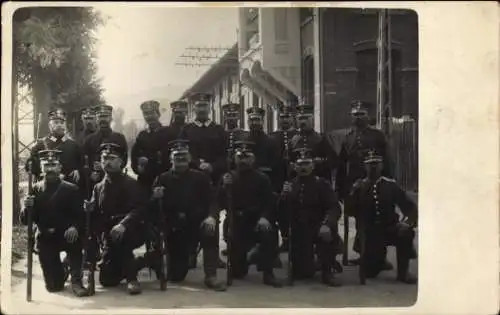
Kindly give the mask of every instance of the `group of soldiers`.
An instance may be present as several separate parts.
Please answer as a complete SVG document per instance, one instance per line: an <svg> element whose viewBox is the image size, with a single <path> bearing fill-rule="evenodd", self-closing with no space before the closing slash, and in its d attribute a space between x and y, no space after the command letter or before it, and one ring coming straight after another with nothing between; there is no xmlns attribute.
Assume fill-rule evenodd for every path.
<svg viewBox="0 0 500 315"><path fill-rule="evenodd" d="M65 126L66 114L58 108L49 113L49 135L38 140L25 168L37 181L24 202L21 218L26 225L28 213L37 227L36 244L46 289L51 292L63 291L67 276L64 265L68 266L73 291L76 296L89 296L96 291L83 284L84 269L99 270L99 282L104 287L118 286L125 279L129 294L141 293L137 272L145 268L152 270L161 283L183 281L190 269L196 268L198 253L202 251L206 288L224 292L233 279L243 279L253 263L260 272L265 286L281 287L284 283L275 276L274 269L281 267L280 251L288 251L288 280L310 279L320 270L322 283L329 286L341 286L336 274L343 271L335 257L342 252L342 240L338 233L338 222L343 214L355 217L357 234L353 250L362 254L356 263L363 265L369 278L394 267L386 260L386 246L397 246L397 281L413 284L417 279L408 272L409 260L416 257L413 241L417 219L416 205L390 176L391 168L385 134L369 125L369 102L352 101L351 112L353 127L346 136L338 154L324 135L313 129L313 105L280 106L278 130L268 134L263 130L265 110L256 106L247 109L249 131L240 129L241 104L227 104L222 107L224 120L221 126L210 119L211 95L199 93L191 97L195 116L192 122L187 122L188 102L180 101L171 103L172 118L168 127L160 124L160 103L148 100L140 105L147 127L139 133L130 150L123 134L111 130L112 107L104 104L82 111L83 132L74 140L68 136ZM219 249L219 227L221 223L227 249ZM217 275L218 268L227 268L227 281L221 281ZM136 258L133 251L146 244L146 252ZM128 159L137 180L126 174ZM61 260L60 251L68 253L66 261ZM405 216L401 219L395 209L396 205ZM283 242L279 248L279 234Z"/></svg>

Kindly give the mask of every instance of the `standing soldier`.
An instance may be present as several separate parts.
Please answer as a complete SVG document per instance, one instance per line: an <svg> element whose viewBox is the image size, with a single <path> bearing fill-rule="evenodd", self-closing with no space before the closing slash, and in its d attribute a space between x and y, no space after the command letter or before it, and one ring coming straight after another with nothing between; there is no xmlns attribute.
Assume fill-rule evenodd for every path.
<svg viewBox="0 0 500 315"><path fill-rule="evenodd" d="M297 117L298 133L292 138L291 145L293 150L303 147L311 149L314 157L315 167L314 169L315 175L323 178L332 183L332 173L336 166L338 158L336 153L327 140L323 135L315 131L313 127L313 115L314 105L300 104L297 107Z"/></svg>
<svg viewBox="0 0 500 315"><path fill-rule="evenodd" d="M224 175L218 188L216 200L217 204L213 209L232 209L228 214L231 223L229 236L232 250L228 253L232 268L231 278L240 279L248 275L249 261L247 256L256 243L259 243L258 257L258 265L262 271L264 284L275 287L281 287L281 283L275 278L273 268L273 261L277 255L277 244L272 225L276 204L270 179L263 173L254 168L255 157L250 146L254 146L254 143L247 141L238 141L235 145L235 161L236 169ZM215 219L218 213L214 210L211 220L207 220L206 224L210 225L215 228ZM228 205L227 189L231 189L232 205Z"/></svg>
<svg viewBox="0 0 500 315"><path fill-rule="evenodd" d="M191 156L191 166L204 172L210 176L212 185L218 182L226 167L226 153L225 132L222 126L212 121L209 117L212 94L197 93L190 98L194 101L195 120L183 127L179 138L184 139L189 141L189 148ZM196 267L196 249L192 254L190 263L191 267ZM221 267L225 264L221 261L217 264Z"/></svg>
<svg viewBox="0 0 500 315"><path fill-rule="evenodd" d="M171 156L172 168L158 177L153 185L154 189L153 195L154 199L163 199L162 208L163 215L157 218L164 218L165 222L158 223L158 228L166 228L164 232L167 236L168 266L168 280L175 282L180 282L184 280L189 270L189 258L200 242L203 250L203 260L205 275L205 285L216 291L225 291L225 287L222 282L217 281L218 239L214 226L213 218L207 219L210 213L213 196L212 184L209 176L205 173L189 167L190 157L187 141L178 140L171 143L172 151ZM157 272L162 272L160 267L152 265ZM156 265L160 261L160 257L155 257Z"/></svg>
<svg viewBox="0 0 500 315"><path fill-rule="evenodd" d="M283 183L288 180L291 172L290 167L290 155L291 140L297 132L294 126L294 118L291 110L291 106L282 106L279 107L278 130L272 133L270 136L278 148L280 157L279 162L274 171L273 174L272 180L275 193L280 194L283 186ZM282 239L282 245L280 249L282 251L288 251L288 241L287 237L288 231L288 225L284 217L282 216L283 212L279 210L278 215L278 224Z"/></svg>
<svg viewBox="0 0 500 315"><path fill-rule="evenodd" d="M329 286L340 286L339 282L335 279L333 270L335 254L338 250L338 224L341 214L340 204L329 181L313 175L314 163L311 149L301 148L297 150L299 154L294 164L297 177L284 183L280 202L280 206L287 216L289 224L291 224L292 242L291 257L293 269L292 277L299 280L313 277L316 271L314 246L320 261L323 283Z"/></svg>
<svg viewBox="0 0 500 315"><path fill-rule="evenodd" d="M81 146L82 146L86 137L91 134L95 132L97 128L96 116L95 115L94 109L90 107L82 109L81 114L82 125L82 129L77 137L77 143Z"/></svg>
<svg viewBox="0 0 500 315"><path fill-rule="evenodd" d="M344 203L344 215L351 216L351 212L354 211L351 204L351 199L349 196L353 183L357 180L365 177L365 168L363 162L365 156L369 149L373 149L380 153L384 162L384 166L382 171L384 176L391 177L391 170L390 159L388 153L388 145L385 137L382 131L369 126L370 119L369 112L372 104L364 101L354 100L351 105L352 128L347 134L341 145L341 150L339 156L339 165L336 177L336 188L340 201ZM387 261L385 268L389 270L394 267ZM349 262L355 265L360 261L358 259ZM358 228L356 222L356 229ZM355 239L357 239L357 233Z"/></svg>
<svg viewBox="0 0 500 315"><path fill-rule="evenodd" d="M147 192L150 192L152 184L155 178L161 173L159 152L160 152L159 131L162 127L159 119L160 117L160 105L158 101L151 100L142 103L140 106L143 116L148 126L145 130L140 131L131 149L131 166L134 173L138 175L137 179Z"/></svg>
<svg viewBox="0 0 500 315"><path fill-rule="evenodd" d="M85 138L83 146L83 153L88 159L90 167L92 171L91 176L92 181L96 183L100 181L104 175L104 173L101 167L100 156L100 146L104 143L114 143L120 146L126 154L122 158L123 165L122 168L126 166L128 158L128 145L125 136L121 133L113 131L111 128L112 115L113 107L108 105L100 105L95 108L96 116L98 127L97 131Z"/></svg>
<svg viewBox="0 0 500 315"><path fill-rule="evenodd" d="M59 178L62 167L60 160L63 152L56 150L43 150L38 153L43 179L34 185L33 195L29 195L24 202L24 208L21 212L21 222L27 225L27 211L31 211L33 223L37 225L38 232L36 238L39 258L46 289L50 292L59 292L64 290L65 278L65 272L60 256L60 251L66 251L69 258L72 290L75 295L80 297L88 294L83 286L81 269L82 263L82 243L84 232L83 225L84 221L83 200L76 185Z"/></svg>
<svg viewBox="0 0 500 315"><path fill-rule="evenodd" d="M241 111L241 104L230 103L222 106L222 111L223 111L226 135L227 161L228 171L234 169L234 143L237 141L243 140L245 133L242 129L239 128L239 122ZM226 243L227 241L227 236L228 220L223 221L223 238ZM227 255L227 249L222 250L222 255Z"/></svg>
<svg viewBox="0 0 500 315"><path fill-rule="evenodd" d="M356 181L351 192L353 207L353 214L356 218L357 225L364 233L364 237L356 239L355 248L360 248L359 243L363 241L363 262L361 267L365 268L366 278L375 278L381 271L386 270L386 245L396 245L397 269L397 280L404 283L413 284L417 281L416 277L409 273L409 261L417 256L413 243L418 214L416 205L406 194L404 190L392 179L382 176L383 158L374 150L368 152L364 160L367 176ZM397 205L404 216L403 222L399 220L399 216L395 209Z"/></svg>
<svg viewBox="0 0 500 315"><path fill-rule="evenodd" d="M130 294L140 294L141 290L137 277L139 267L134 255L133 250L143 245L144 226L142 222L147 204L147 199L137 181L123 173L124 161L127 155L126 147L113 143L103 143L100 148L102 167L105 173L103 180L96 184L93 190L92 200L85 202L85 210L91 212L94 231L97 235L102 235L103 247L102 262L100 266L99 281L103 287L110 287L117 286L125 278L127 282L127 289Z"/></svg>
<svg viewBox="0 0 500 315"><path fill-rule="evenodd" d="M39 152L43 150L57 150L61 151L60 160L61 166L60 175L66 180L78 185L79 183L83 168L83 159L79 145L67 135L66 124L66 115L64 111L60 109L55 109L48 112L49 124L49 135L38 140L32 151L28 162L32 165L31 172L37 179L41 179L41 172ZM26 171L29 171L27 167L28 163L26 166Z"/></svg>

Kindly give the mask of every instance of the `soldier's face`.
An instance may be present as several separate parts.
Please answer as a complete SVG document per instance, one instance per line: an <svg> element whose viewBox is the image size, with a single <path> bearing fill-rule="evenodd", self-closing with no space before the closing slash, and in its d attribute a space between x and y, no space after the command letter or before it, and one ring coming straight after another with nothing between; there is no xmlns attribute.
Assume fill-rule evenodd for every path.
<svg viewBox="0 0 500 315"><path fill-rule="evenodd" d="M238 125L238 118L229 116L228 115L225 119L226 121L226 125L231 129L236 128Z"/></svg>
<svg viewBox="0 0 500 315"><path fill-rule="evenodd" d="M41 166L42 172L46 180L50 180L48 181L54 180L58 178L62 168L61 164L57 161L43 161L42 163L41 161Z"/></svg>
<svg viewBox="0 0 500 315"><path fill-rule="evenodd" d="M314 164L312 160L313 159L299 159L295 164L295 170L299 176L305 176L309 175L313 172L314 168Z"/></svg>
<svg viewBox="0 0 500 315"><path fill-rule="evenodd" d="M365 170L367 174L367 176L373 178L377 178L381 175L383 166L382 162L371 162L369 163L365 163Z"/></svg>
<svg viewBox="0 0 500 315"><path fill-rule="evenodd" d="M186 117L186 113L185 111L181 111L175 110L177 111L173 111L172 116L173 116L173 120L178 123L182 123L185 122Z"/></svg>
<svg viewBox="0 0 500 315"><path fill-rule="evenodd" d="M289 129L292 125L292 118L287 116L282 116L279 121L281 128L287 130L285 129Z"/></svg>
<svg viewBox="0 0 500 315"><path fill-rule="evenodd" d="M150 125L158 123L159 122L160 114L154 111L149 111L151 112L143 112L143 115L144 119L148 125Z"/></svg>
<svg viewBox="0 0 500 315"><path fill-rule="evenodd" d="M235 156L235 163L239 168L246 169L252 167L253 164L255 160L255 157L253 153L247 152L241 153L243 152L237 152Z"/></svg>
<svg viewBox="0 0 500 315"><path fill-rule="evenodd" d="M367 112L363 111L358 111L351 113L351 115L352 123L356 126L362 126L366 125L369 119L368 114Z"/></svg>
<svg viewBox="0 0 500 315"><path fill-rule="evenodd" d="M103 154L102 156L101 154L101 159L102 169L107 173L116 173L121 171L122 159L119 157L115 155L109 154Z"/></svg>
<svg viewBox="0 0 500 315"><path fill-rule="evenodd" d="M251 116L248 120L248 124L250 129L255 130L259 130L263 129L263 118L260 116Z"/></svg>
<svg viewBox="0 0 500 315"><path fill-rule="evenodd" d="M95 116L84 116L86 117L82 117L82 120L84 125L87 129L91 129L95 128L96 125L96 123L97 125Z"/></svg>
<svg viewBox="0 0 500 315"><path fill-rule="evenodd" d="M312 116L310 115L298 115L297 118L297 123L300 129L308 129L312 128Z"/></svg>
<svg viewBox="0 0 500 315"><path fill-rule="evenodd" d="M171 156L172 168L176 171L181 172L185 171L189 168L189 164L191 161L191 157L189 153L185 152L181 153L172 153Z"/></svg>
<svg viewBox="0 0 500 315"><path fill-rule="evenodd" d="M56 135L60 135L61 136L65 134L66 130L66 128L65 121L58 119L54 119L56 120L50 120L49 123L49 128L50 132Z"/></svg>
<svg viewBox="0 0 500 315"><path fill-rule="evenodd" d="M197 103L194 108L195 114L197 119L204 120L208 119L210 110L210 104L206 103Z"/></svg>
<svg viewBox="0 0 500 315"><path fill-rule="evenodd" d="M97 122L100 128L101 127L109 127L111 123L112 119L112 116L108 114L98 114L97 117Z"/></svg>

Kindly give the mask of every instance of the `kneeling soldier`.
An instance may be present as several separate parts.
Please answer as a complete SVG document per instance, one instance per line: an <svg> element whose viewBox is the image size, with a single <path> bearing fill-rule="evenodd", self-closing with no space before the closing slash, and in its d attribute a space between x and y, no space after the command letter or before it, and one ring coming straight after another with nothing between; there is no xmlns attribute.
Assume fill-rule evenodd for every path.
<svg viewBox="0 0 500 315"><path fill-rule="evenodd" d="M147 202L147 198L137 181L123 173L125 148L115 143L105 143L100 146L102 168L105 173L103 180L94 187L91 201L85 203L86 211L92 211L92 224L97 230L96 234L102 236L103 245L102 262L100 266L99 281L103 287L117 286L125 278L127 282L127 289L130 294L138 294L142 292L137 277L139 267L132 251L144 244L144 226L142 222Z"/></svg>
<svg viewBox="0 0 500 315"><path fill-rule="evenodd" d="M360 227L363 231L364 237L355 238L355 248L364 248L362 255L362 260L365 267L366 278L374 278L384 269L385 261L386 246L395 244L397 252L397 280L409 284L415 284L418 279L409 273L409 261L417 257L413 242L415 234L414 228L417 223L417 208L415 204L397 184L394 180L381 175L383 163L382 157L373 151L369 151L364 161L367 175L364 179L360 179L356 181L351 192L356 220L360 221ZM399 221L399 216L395 209L397 205L405 217L403 221ZM360 246L360 242L364 242L364 246Z"/></svg>
<svg viewBox="0 0 500 315"><path fill-rule="evenodd" d="M269 177L254 167L254 155L250 147L254 143L249 141L236 141L235 146L235 161L236 169L224 175L218 189L216 202L219 204L211 209L228 209L229 230L228 237L231 247L228 257L232 266L232 278L237 279L247 276L249 264L248 257L250 251L258 242L259 246L258 255L258 264L263 273L263 283L277 288L283 285L274 277L273 266L274 259L277 255L278 247L271 222L275 215L273 211L276 207L275 199L273 195L273 189ZM211 217L206 221L211 229L215 229L215 220L217 213L213 212ZM231 205L228 204L228 192L231 192Z"/></svg>
<svg viewBox="0 0 500 315"><path fill-rule="evenodd" d="M87 292L82 285L82 238L84 217L83 206L83 199L76 185L60 179L61 165L59 158L62 151L54 150L46 150L38 152L43 179L34 185L33 195L28 195L24 202L24 208L21 212L21 222L27 225L27 211L32 211L33 222L37 225L38 231L36 238L38 253L46 289L50 292L58 292L64 290L65 278L65 271L60 256L60 251L66 251L69 258L72 288L74 294L79 297L86 296Z"/></svg>
<svg viewBox="0 0 500 315"><path fill-rule="evenodd" d="M172 144L171 161L172 168L158 177L153 184L153 198L163 200L162 208L158 211L162 211L165 222L160 222L159 227L166 229L168 258L167 265L168 269L168 280L175 282L180 282L184 280L188 272L190 255L200 242L203 250L203 255L205 278L205 285L216 291L225 291L226 287L221 282L217 281L218 243L218 235L211 226L211 220L207 219L212 201L213 196L210 177L206 173L188 167L191 160L187 140L175 140L168 144ZM153 265L157 273L162 272L160 267ZM158 263L159 257L153 260ZM204 224L209 220L209 224Z"/></svg>
<svg viewBox="0 0 500 315"><path fill-rule="evenodd" d="M279 208L286 212L287 221L291 224L291 233L292 246L291 255L293 270L292 276L296 279L312 278L315 273L314 245L319 258L322 274L322 282L329 286L341 286L340 282L334 277L333 267L335 258L335 254L338 250L339 239L338 232L338 221L341 215L341 210L337 197L328 181L313 174L314 168L314 161L311 150L307 148L301 148L294 150L299 153L294 165L297 176L290 182L284 182Z"/></svg>

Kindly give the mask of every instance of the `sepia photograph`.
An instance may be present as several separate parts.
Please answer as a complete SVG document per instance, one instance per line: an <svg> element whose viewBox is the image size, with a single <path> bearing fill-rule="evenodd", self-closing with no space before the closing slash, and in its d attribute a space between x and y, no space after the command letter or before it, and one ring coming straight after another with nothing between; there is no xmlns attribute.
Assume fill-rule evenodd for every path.
<svg viewBox="0 0 500 315"><path fill-rule="evenodd" d="M419 16L414 10L394 8L267 6L143 6L134 3L97 6L34 6L18 8L12 15L12 209L12 218L11 303L18 313L48 313L116 309L281 308L319 308L410 307L416 303L419 290ZM2 151L2 160L11 158Z"/></svg>

